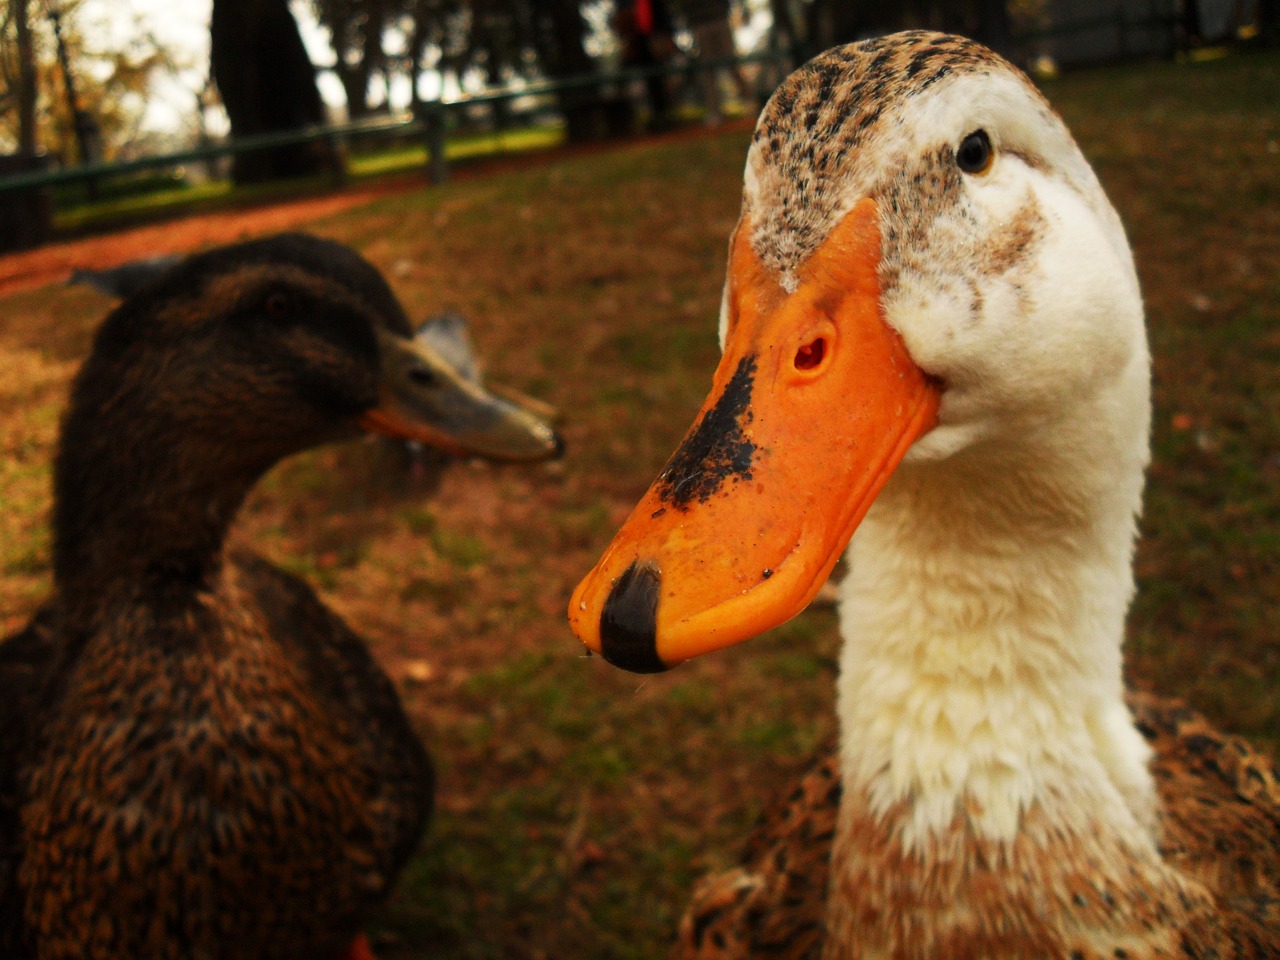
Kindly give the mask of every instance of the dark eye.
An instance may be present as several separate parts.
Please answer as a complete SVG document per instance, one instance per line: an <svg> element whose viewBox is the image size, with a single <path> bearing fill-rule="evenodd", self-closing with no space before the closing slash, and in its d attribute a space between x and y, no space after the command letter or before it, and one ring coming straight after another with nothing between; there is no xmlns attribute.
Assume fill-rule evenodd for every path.
<svg viewBox="0 0 1280 960"><path fill-rule="evenodd" d="M423 387L433 387L437 385L439 378L434 372L425 367L414 367L408 371L408 377L411 382Z"/></svg>
<svg viewBox="0 0 1280 960"><path fill-rule="evenodd" d="M265 305L265 311L270 318L277 320L286 319L293 311L293 302L287 294L280 292L274 292L268 296Z"/></svg>
<svg viewBox="0 0 1280 960"><path fill-rule="evenodd" d="M982 174L990 167L993 157L993 150L989 137L985 130L979 129L966 136L959 146L956 152L956 161L961 170L970 174Z"/></svg>

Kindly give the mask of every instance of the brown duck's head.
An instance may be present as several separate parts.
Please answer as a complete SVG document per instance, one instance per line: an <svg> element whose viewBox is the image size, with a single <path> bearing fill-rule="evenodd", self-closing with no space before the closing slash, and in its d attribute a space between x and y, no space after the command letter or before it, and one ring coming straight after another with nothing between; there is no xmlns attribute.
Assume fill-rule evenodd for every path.
<svg viewBox="0 0 1280 960"><path fill-rule="evenodd" d="M248 485L280 458L311 446L372 431L496 460L534 462L556 456L563 446L556 432L538 416L469 382L431 348L416 340L404 311L375 267L338 242L300 234L286 234L215 249L189 258L119 305L102 325L73 388L56 467L58 536L84 540L86 528L106 516L118 524L145 522L176 529L181 511L217 514L224 523Z"/></svg>
<svg viewBox="0 0 1280 960"><path fill-rule="evenodd" d="M400 304L377 270L354 251L334 241L301 234L285 234L221 248L191 258L118 307L105 322L76 384L69 429L125 406L141 430L145 422L161 423L179 432L198 431L207 442L225 441L233 459L238 451L274 452L275 457L364 429L498 460L538 461L558 454L561 441L540 418L465 381L443 357L417 340Z"/></svg>

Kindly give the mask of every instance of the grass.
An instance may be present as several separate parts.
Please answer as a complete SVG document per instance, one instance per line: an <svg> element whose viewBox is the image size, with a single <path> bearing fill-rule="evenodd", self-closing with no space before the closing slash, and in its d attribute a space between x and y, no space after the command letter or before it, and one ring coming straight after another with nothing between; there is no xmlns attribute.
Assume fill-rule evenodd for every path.
<svg viewBox="0 0 1280 960"><path fill-rule="evenodd" d="M523 153L557 146L565 140L562 127L545 125L505 131L451 135L446 144L445 155L450 162L457 162L473 158ZM352 156L348 162L349 175L357 179L387 174L424 170L428 159L426 145L422 144L379 150Z"/></svg>
<svg viewBox="0 0 1280 960"><path fill-rule="evenodd" d="M385 957L643 959L662 955L695 877L731 861L759 810L834 733L832 688L838 643L833 613L814 609L765 637L658 677L635 678L583 657L562 621L567 596L679 440L701 400L717 358L715 327L728 236L737 215L745 131L616 149L383 201L318 224L316 230L354 244L389 274L413 316L448 303L470 317L490 378L542 397L565 411L566 460L536 469L455 465L434 488L413 479L397 449L373 442L313 451L280 465L249 499L234 536L306 575L364 635L395 680L439 767L438 818L375 929ZM1193 65L1144 65L1066 76L1048 86L1128 226L1147 297L1155 383L1154 447L1128 652L1130 683L1187 698L1222 727L1280 747L1280 379L1280 110L1280 55L1266 54ZM48 465L66 385L106 304L87 290L50 288L9 296L0 305L0 628L19 627L48 590Z"/></svg>
<svg viewBox="0 0 1280 960"><path fill-rule="evenodd" d="M177 186L145 193L98 201L83 201L57 210L54 219L56 230L74 232L100 223L142 220L150 216L171 215L175 210L192 210L200 208L212 208L215 204L227 201L235 190L230 181L216 180L196 184Z"/></svg>
<svg viewBox="0 0 1280 960"><path fill-rule="evenodd" d="M1143 282L1154 363L1155 423L1143 537L1137 559L1139 590L1130 620L1129 668L1135 682L1179 693L1232 729L1280 747L1280 630L1276 598L1280 597L1280 399L1276 374L1280 358L1280 115L1272 92L1280 81L1280 57L1269 54L1186 65L1164 64L1138 69L1113 69L1066 78L1046 91L1058 103L1127 223Z"/></svg>

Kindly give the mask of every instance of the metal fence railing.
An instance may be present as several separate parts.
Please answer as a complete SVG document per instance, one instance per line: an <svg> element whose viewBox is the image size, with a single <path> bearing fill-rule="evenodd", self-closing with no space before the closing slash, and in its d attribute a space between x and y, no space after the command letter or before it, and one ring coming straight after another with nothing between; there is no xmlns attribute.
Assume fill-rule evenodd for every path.
<svg viewBox="0 0 1280 960"><path fill-rule="evenodd" d="M1014 36L1014 43L1027 49L1043 45L1055 52L1066 66L1139 57L1171 55L1177 48L1180 18L1176 14L1151 11L1137 12L1118 4L1113 11L1094 16L1056 22L1046 27L1020 32Z"/></svg>
<svg viewBox="0 0 1280 960"><path fill-rule="evenodd" d="M340 124L312 126L284 132L236 138L184 150L110 163L96 163L0 176L0 195L123 177L144 172L222 159L287 146L328 143L338 146L355 139L418 139L426 145L428 178L434 183L443 182L449 174L444 142L451 117L461 111L483 106L497 107L526 99L545 100L548 107L569 93L624 90L630 83L656 75L683 76L740 65L776 63L785 58L780 53L766 52L746 56L702 60L643 68L631 68L534 83L518 88L502 88L448 100L424 102L417 116L372 118Z"/></svg>
<svg viewBox="0 0 1280 960"><path fill-rule="evenodd" d="M450 124L460 112L483 106L496 107L500 116L502 105L531 98L544 101L544 106L555 107L567 93L614 90L614 98L631 83L657 75L673 77L694 77L700 72L747 65L770 66L796 60L798 51L769 50L745 56L714 59L692 59L650 67L634 67L490 90L453 99L424 102L415 117L378 117L340 124L314 126L283 132L236 138L174 152L109 163L101 163L0 175L0 204L6 194L74 184L95 183L149 171L213 161L276 148L322 142L340 146L354 140L417 139L425 145L428 177L435 184L448 178L448 163L445 153L445 137ZM1173 53L1178 18L1155 3L1145 12L1128 11L1119 3L1112 12L1055 24L1045 28L1019 32L1012 41L1025 52L1038 44L1064 45L1078 38L1087 43L1093 60ZM333 177L341 179L346 171L337 163ZM1054 50L1070 61L1068 49Z"/></svg>

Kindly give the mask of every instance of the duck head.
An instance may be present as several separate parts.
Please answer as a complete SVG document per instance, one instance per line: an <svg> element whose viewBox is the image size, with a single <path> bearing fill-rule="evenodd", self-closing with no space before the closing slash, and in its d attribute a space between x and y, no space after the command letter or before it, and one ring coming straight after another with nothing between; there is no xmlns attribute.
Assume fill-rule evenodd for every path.
<svg viewBox="0 0 1280 960"><path fill-rule="evenodd" d="M755 635L802 611L820 587L884 485L898 469L999 450L1049 432L1105 430L1082 412L1117 393L1140 414L1121 442L1145 458L1148 364L1138 284L1121 224L1062 121L1023 74L980 44L950 35L910 32L833 49L802 67L781 85L762 112L747 159L741 215L732 237L720 319L723 354L707 401L687 436L603 556L571 597L569 623L586 646L626 669L653 672Z"/></svg>
<svg viewBox="0 0 1280 960"><path fill-rule="evenodd" d="M543 420L467 381L430 347L416 340L404 311L379 273L354 251L333 241L298 234L276 236L212 250L190 258L123 303L104 322L74 385L56 462L55 570L61 575L108 570L124 558L209 557L251 483L276 461L302 449L372 431L493 459L531 462L555 456L561 440Z"/></svg>

